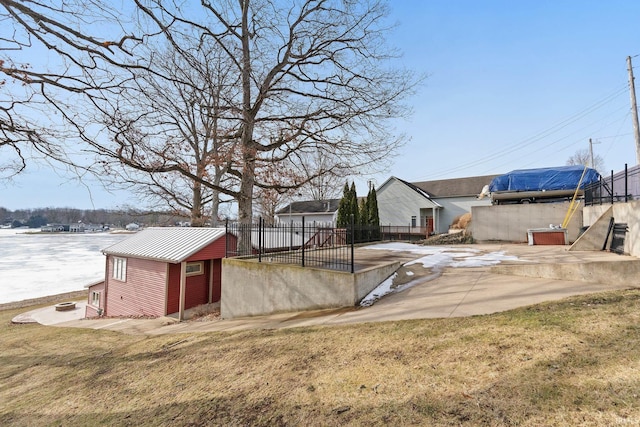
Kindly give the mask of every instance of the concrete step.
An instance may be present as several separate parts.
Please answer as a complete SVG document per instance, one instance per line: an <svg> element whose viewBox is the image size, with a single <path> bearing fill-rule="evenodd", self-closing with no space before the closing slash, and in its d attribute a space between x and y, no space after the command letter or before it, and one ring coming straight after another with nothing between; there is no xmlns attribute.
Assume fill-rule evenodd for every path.
<svg viewBox="0 0 640 427"><path fill-rule="evenodd" d="M521 264L499 265L491 268L491 273L537 278L541 278L558 280L579 281L604 284L619 285L626 282L631 286L637 286L640 282L640 259L621 259L616 261L597 261L561 263Z"/></svg>

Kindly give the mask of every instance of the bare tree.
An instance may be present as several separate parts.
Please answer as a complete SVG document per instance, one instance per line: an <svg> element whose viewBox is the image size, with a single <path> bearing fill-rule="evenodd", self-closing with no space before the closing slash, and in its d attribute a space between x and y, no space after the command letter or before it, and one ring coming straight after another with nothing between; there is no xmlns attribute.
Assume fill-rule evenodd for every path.
<svg viewBox="0 0 640 427"><path fill-rule="evenodd" d="M345 170L332 167L340 161L327 153L321 154L317 152L309 154L306 158L300 157L300 160L296 167L300 174L304 177L302 181L306 183L297 191L305 198L315 200L325 200L341 198L342 186L345 178L351 174L345 174ZM318 172L325 171L322 173Z"/></svg>
<svg viewBox="0 0 640 427"><path fill-rule="evenodd" d="M124 24L123 13L106 3L76 0L61 0L57 2L37 2L14 0L0 0L0 74L5 75L0 80L0 143L3 161L0 165L1 176L10 176L24 170L28 158L34 156L57 161L72 167L85 166L67 150L72 144L65 143L87 137L86 124L76 120L77 101L88 98L101 97L110 92L117 92L124 77L113 71L124 72L129 69L146 67L145 60L132 60L134 52L142 40L124 32L122 25L105 25L116 17L118 24ZM90 25L99 36L88 32ZM39 64L32 63L39 57L43 59Z"/></svg>
<svg viewBox="0 0 640 427"><path fill-rule="evenodd" d="M391 135L386 124L388 118L405 114L401 101L414 87L415 79L406 71L382 67L393 56L384 44L386 7L382 1L351 1L309 0L284 5L274 1L202 2L202 10L189 14L160 0L147 7L137 2L142 11L152 20L178 50L185 51L189 48L172 34L186 34L196 28L198 39L211 39L226 52L241 83L242 99L234 105L238 114L238 167L233 171L238 179L237 197L240 222L251 221L254 187L273 187L256 180L256 170L263 163L277 162L283 167L295 162L294 154L315 152L333 154L338 161L331 169L356 171L363 167L378 164L400 145L401 140ZM281 183L280 189L300 187L305 182Z"/></svg>
<svg viewBox="0 0 640 427"><path fill-rule="evenodd" d="M599 155L594 155L593 160L593 165L592 162L591 155L589 149L579 149L567 160L566 165L581 165L585 166L590 167L598 171L604 170L604 162L603 158Z"/></svg>
<svg viewBox="0 0 640 427"><path fill-rule="evenodd" d="M105 160L102 164L115 183L128 185L142 197L152 202L160 201L180 213L188 212L192 226L203 226L209 217L217 221L221 189L229 193L227 199L235 194L229 187L227 172L233 165L235 122L226 118L227 101L236 97L237 85L233 75L229 76L227 64L222 61L215 48L202 43L191 51L182 53L171 50L163 54L163 59L157 67L163 78L146 71L135 73L135 84L125 89L120 96L101 105L102 120L111 134L116 150L92 149Z"/></svg>
<svg viewBox="0 0 640 427"><path fill-rule="evenodd" d="M275 224L275 216L278 209L287 199L287 196L272 189L257 189L256 194L254 197L256 214L263 219L266 225L271 225Z"/></svg>
<svg viewBox="0 0 640 427"><path fill-rule="evenodd" d="M136 10L116 10L98 1L61 0L55 8L24 1L0 0L7 12L0 17L28 36L21 47L30 48L31 40L37 40L58 54L63 69L54 75L32 71L26 74L17 71L18 67L4 67L1 72L26 84L57 112L95 156L100 171L114 159L142 174L159 175L175 173L212 190L216 190L237 200L239 220L247 224L252 219L254 189L259 188L281 192L299 188L326 174L341 176L384 167L384 161L402 144L402 137L394 134L388 121L410 113L403 102L419 81L411 72L393 67L395 52L386 46L385 37L390 28L386 23L387 7L383 0L302 0L289 3L272 0L203 1L200 5L181 5L163 0L134 0ZM173 80L162 67L161 52L169 48L191 68L190 53L203 44L217 47L239 92L225 99L219 112L224 112L226 135L231 146L226 157L226 185L218 185L207 174L201 175L183 165L179 154L185 141L175 140L163 157L153 150L160 146L149 141L164 138L163 122L154 127L141 126L128 93L137 89L137 77L141 72L167 82ZM281 171L295 171L302 159L314 154L331 161L295 180L284 182L262 182L259 170L273 164ZM65 95L60 97L49 95L50 88L54 88ZM104 120L96 127L97 109ZM143 160L148 156L156 156L157 161L149 163ZM153 115L151 111L141 110L139 116ZM140 17L134 24L124 16ZM67 152L62 160L74 162ZM89 34L106 34L101 39Z"/></svg>
<svg viewBox="0 0 640 427"><path fill-rule="evenodd" d="M254 190L254 199L256 203L255 209L257 214L264 219L266 224L274 224L276 221L275 215L278 210L294 200L303 196L302 189L289 188L283 190L278 183L287 182L305 182L306 176L300 170L300 168L280 168L278 163L269 163L257 170L256 174L257 181L268 185L259 187Z"/></svg>

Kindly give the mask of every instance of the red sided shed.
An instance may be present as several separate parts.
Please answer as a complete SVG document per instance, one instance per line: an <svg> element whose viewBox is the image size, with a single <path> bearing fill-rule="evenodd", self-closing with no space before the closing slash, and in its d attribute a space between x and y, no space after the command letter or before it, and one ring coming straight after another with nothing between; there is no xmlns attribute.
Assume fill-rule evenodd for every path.
<svg viewBox="0 0 640 427"><path fill-rule="evenodd" d="M135 316L139 315L158 316L179 313L179 320L183 319L185 310L203 304L219 302L221 293L221 276L222 260L226 253L226 233L224 228L199 228L177 227L173 228L150 228L143 230L120 242L102 250L106 257L106 270L104 282L90 287L87 316L102 314L108 316Z"/></svg>

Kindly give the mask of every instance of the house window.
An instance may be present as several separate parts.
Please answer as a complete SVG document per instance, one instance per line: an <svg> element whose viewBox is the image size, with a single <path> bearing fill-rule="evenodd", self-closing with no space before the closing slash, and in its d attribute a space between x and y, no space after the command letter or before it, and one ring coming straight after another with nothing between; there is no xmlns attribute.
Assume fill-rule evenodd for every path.
<svg viewBox="0 0 640 427"><path fill-rule="evenodd" d="M416 226L417 217L416 216L412 216L411 219L411 227L413 228L417 227Z"/></svg>
<svg viewBox="0 0 640 427"><path fill-rule="evenodd" d="M91 305L95 306L96 307L100 307L100 292L92 291L91 296Z"/></svg>
<svg viewBox="0 0 640 427"><path fill-rule="evenodd" d="M204 266L202 261L198 262L188 262L186 266L186 276L189 276L200 275L204 273Z"/></svg>
<svg viewBox="0 0 640 427"><path fill-rule="evenodd" d="M114 257L113 262L113 278L117 280L126 281L126 258Z"/></svg>

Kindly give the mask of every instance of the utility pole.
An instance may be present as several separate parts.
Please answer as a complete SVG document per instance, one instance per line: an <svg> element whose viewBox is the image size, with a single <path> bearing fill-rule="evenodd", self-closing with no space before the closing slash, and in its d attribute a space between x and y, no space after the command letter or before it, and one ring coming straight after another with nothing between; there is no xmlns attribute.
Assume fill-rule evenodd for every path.
<svg viewBox="0 0 640 427"><path fill-rule="evenodd" d="M635 141L636 149L637 163L640 164L640 126L638 120L638 115L634 82L632 62L631 61L631 56L627 56L627 61L629 76L630 93L631 101L632 115L634 130Z"/></svg>
<svg viewBox="0 0 640 427"><path fill-rule="evenodd" d="M589 140L590 159L591 163L591 168L595 169L594 155L593 152L593 144L597 144L601 143L599 141L593 142L591 138Z"/></svg>

